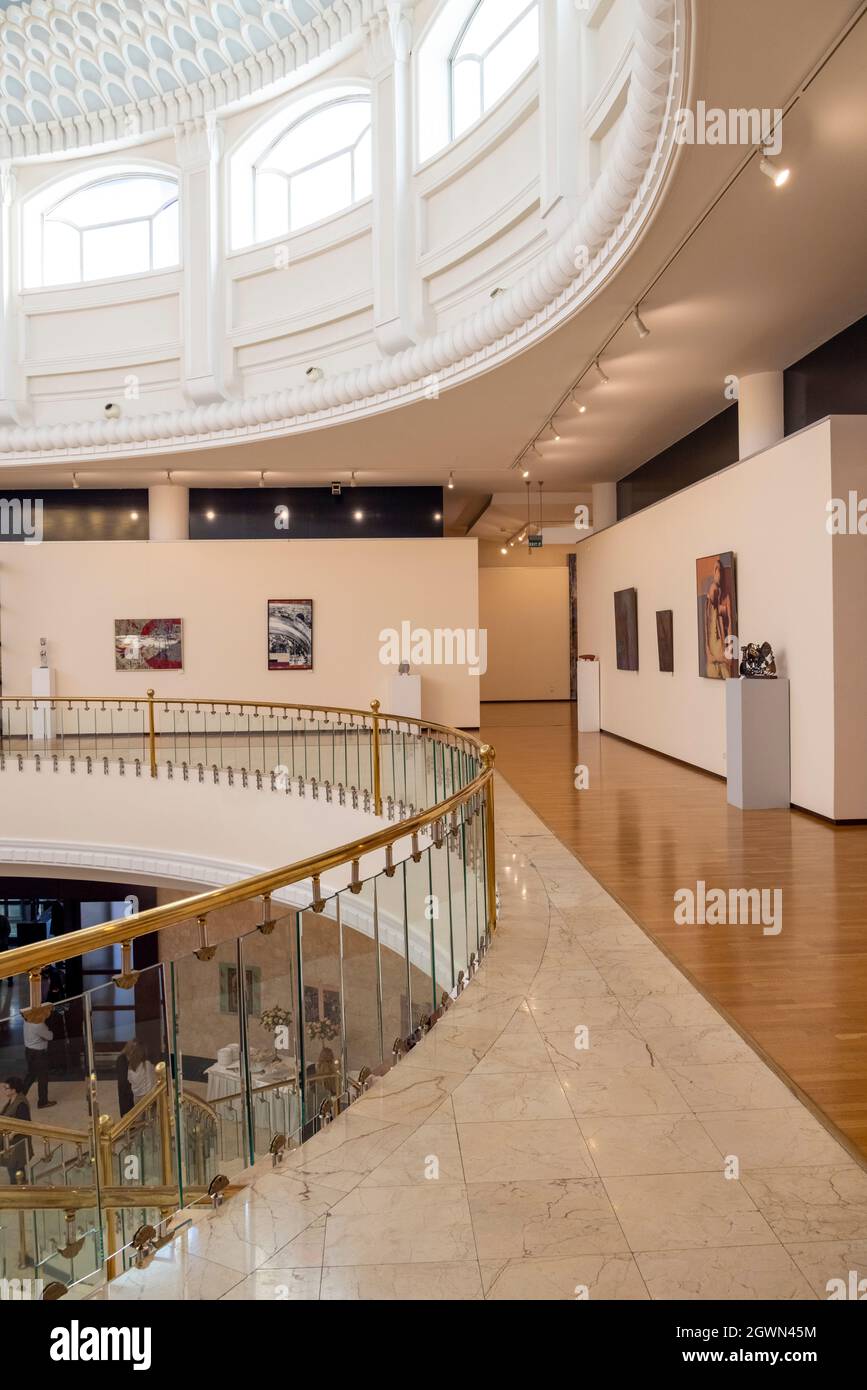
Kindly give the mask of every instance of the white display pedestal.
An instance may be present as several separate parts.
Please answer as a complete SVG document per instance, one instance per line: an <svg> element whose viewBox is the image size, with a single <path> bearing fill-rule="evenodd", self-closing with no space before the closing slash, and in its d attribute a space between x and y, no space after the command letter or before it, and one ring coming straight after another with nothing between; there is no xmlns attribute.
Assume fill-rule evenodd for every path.
<svg viewBox="0 0 867 1390"><path fill-rule="evenodd" d="M52 668L44 667L32 668L31 689L33 697L48 697L45 703L39 702L31 712L31 731L33 739L49 741L53 735L53 714L49 703L54 694L54 673Z"/></svg>
<svg viewBox="0 0 867 1390"><path fill-rule="evenodd" d="M390 697L385 712L409 718L421 719L421 677L416 675L405 675L397 674L391 678Z"/></svg>
<svg viewBox="0 0 867 1390"><path fill-rule="evenodd" d="M726 681L726 703L728 803L744 810L786 808L790 807L790 736L789 681L785 679L740 678Z"/></svg>
<svg viewBox="0 0 867 1390"><path fill-rule="evenodd" d="M600 661L578 660L576 664L577 674L577 719L579 732L598 732L600 728Z"/></svg>

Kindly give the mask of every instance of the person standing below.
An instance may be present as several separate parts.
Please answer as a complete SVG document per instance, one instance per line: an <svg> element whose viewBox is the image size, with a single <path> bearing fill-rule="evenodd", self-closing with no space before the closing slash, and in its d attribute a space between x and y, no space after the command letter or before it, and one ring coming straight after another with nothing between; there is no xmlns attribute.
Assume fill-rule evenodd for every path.
<svg viewBox="0 0 867 1390"><path fill-rule="evenodd" d="M24 1040L26 1073L23 1084L25 1095L36 1080L37 1086L37 1109L55 1106L56 1102L48 1099L48 1075L49 1061L48 1048L53 1039L53 1035L46 1023L34 1023L24 1020Z"/></svg>
<svg viewBox="0 0 867 1390"><path fill-rule="evenodd" d="M124 1049L127 1060L127 1080L132 1093L134 1105L151 1093L156 1085L156 1074L154 1066L147 1058L144 1049L137 1040L133 1040Z"/></svg>
<svg viewBox="0 0 867 1390"><path fill-rule="evenodd" d="M9 1185L16 1185L18 1172L26 1173L26 1165L30 1156L31 1142L27 1134L3 1134L4 1147L0 1161L7 1169ZM26 1089L23 1081L19 1077L7 1077L3 1084L5 1089L5 1096L0 1097L2 1101L2 1109L0 1113L4 1117L29 1122L31 1118L30 1108L26 1098Z"/></svg>

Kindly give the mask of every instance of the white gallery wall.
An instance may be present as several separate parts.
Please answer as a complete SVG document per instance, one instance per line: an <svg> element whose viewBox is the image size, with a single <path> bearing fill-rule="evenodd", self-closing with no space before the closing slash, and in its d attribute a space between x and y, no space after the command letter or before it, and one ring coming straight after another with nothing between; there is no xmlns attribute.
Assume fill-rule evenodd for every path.
<svg viewBox="0 0 867 1390"><path fill-rule="evenodd" d="M481 698L487 701L539 700L568 700L570 695L569 588L567 567L563 564L557 567L482 567L479 572L480 626L487 631L488 669L481 682Z"/></svg>
<svg viewBox="0 0 867 1390"><path fill-rule="evenodd" d="M601 657L602 729L713 772L725 775L725 684L699 677L695 559L730 550L735 554L740 643L771 641L780 673L791 680L792 803L834 819L867 818L867 742L863 716L867 694L867 536L831 536L827 528L829 500L854 488L867 497L867 422L861 417L830 418L587 539L578 548L578 649ZM614 592L631 587L638 591L639 672L616 670ZM655 612L666 609L674 613L674 674L659 673Z"/></svg>
<svg viewBox="0 0 867 1390"><path fill-rule="evenodd" d="M57 695L141 696L150 685L162 696L310 702L367 709L376 697L387 711L394 668L380 663L380 633L408 621L414 628L475 630L479 626L477 541L460 539L351 540L299 541L112 542L9 544L0 547L0 636L4 695L29 694L41 636L46 637ZM117 672L115 666L113 635L115 618L181 617L184 625L184 669L180 672ZM268 599L312 599L314 608L314 669L309 672L268 672L266 637ZM479 679L462 666L421 667L424 718L467 728L479 725Z"/></svg>

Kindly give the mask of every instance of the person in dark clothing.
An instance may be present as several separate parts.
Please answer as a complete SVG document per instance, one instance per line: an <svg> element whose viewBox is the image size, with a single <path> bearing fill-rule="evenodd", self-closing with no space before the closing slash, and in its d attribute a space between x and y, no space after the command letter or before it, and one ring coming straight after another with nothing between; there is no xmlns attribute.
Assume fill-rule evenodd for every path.
<svg viewBox="0 0 867 1390"><path fill-rule="evenodd" d="M119 1053L116 1064L116 1073L119 1111L121 1117L133 1108L134 1100L132 1088L128 1078L129 1064L128 1049L131 1044L127 1044Z"/></svg>
<svg viewBox="0 0 867 1390"><path fill-rule="evenodd" d="M26 1165L31 1153L31 1142L29 1136L25 1134L10 1133L4 1130L0 1134L0 1163L6 1167L9 1185L15 1185L18 1171L26 1172ZM31 1115L24 1084L21 1078L13 1076L5 1080L5 1102L0 1113L5 1118L12 1118L17 1120L30 1121Z"/></svg>

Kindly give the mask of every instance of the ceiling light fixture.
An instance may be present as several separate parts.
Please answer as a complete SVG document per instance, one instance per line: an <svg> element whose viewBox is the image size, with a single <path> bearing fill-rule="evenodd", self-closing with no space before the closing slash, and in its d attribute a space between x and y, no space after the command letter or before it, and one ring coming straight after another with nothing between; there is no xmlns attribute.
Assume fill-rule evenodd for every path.
<svg viewBox="0 0 867 1390"><path fill-rule="evenodd" d="M763 154L759 166L762 173L772 181L777 188L781 188L787 184L791 175L790 167L780 165L767 154Z"/></svg>
<svg viewBox="0 0 867 1390"><path fill-rule="evenodd" d="M598 359L596 359L594 363L594 367L601 384L605 385L609 384L609 378L602 368Z"/></svg>
<svg viewBox="0 0 867 1390"><path fill-rule="evenodd" d="M506 556L507 556L508 552L508 551L507 547L501 547L500 551L501 555Z"/></svg>
<svg viewBox="0 0 867 1390"><path fill-rule="evenodd" d="M265 480L265 472L261 470L260 475L259 483L258 485L260 489L264 489L266 485Z"/></svg>
<svg viewBox="0 0 867 1390"><path fill-rule="evenodd" d="M133 521L137 521L139 518L139 513L136 511L132 511L130 514L130 519Z"/></svg>
<svg viewBox="0 0 867 1390"><path fill-rule="evenodd" d="M442 513L436 512L434 515L434 522L438 522L442 521Z"/></svg>
<svg viewBox="0 0 867 1390"><path fill-rule="evenodd" d="M454 477L454 471L451 471L449 475L448 486L448 490L454 490L455 486Z"/></svg>
<svg viewBox="0 0 867 1390"><path fill-rule="evenodd" d="M351 472L350 484L351 488L356 488L356 475L355 470Z"/></svg>
<svg viewBox="0 0 867 1390"><path fill-rule="evenodd" d="M356 522L361 522L364 518L364 513L360 510L356 510L354 513L354 518Z"/></svg>
<svg viewBox="0 0 867 1390"><path fill-rule="evenodd" d="M324 378L325 374L324 370L318 366L312 366L307 369L305 374L309 381L316 383L321 381Z"/></svg>
<svg viewBox="0 0 867 1390"><path fill-rule="evenodd" d="M212 521L216 519L216 513L212 510L208 510L205 515L207 520Z"/></svg>
<svg viewBox="0 0 867 1390"><path fill-rule="evenodd" d="M632 321L640 338L643 340L650 336L650 330L640 315L639 308L636 306L632 314Z"/></svg>
<svg viewBox="0 0 867 1390"><path fill-rule="evenodd" d="M547 428L550 432L550 442L560 442L561 438L560 434L555 424L553 418L548 424Z"/></svg>
<svg viewBox="0 0 867 1390"><path fill-rule="evenodd" d="M78 481L78 476L76 472L73 472L72 475L73 488L78 489L80 485Z"/></svg>
<svg viewBox="0 0 867 1390"><path fill-rule="evenodd" d="M570 393L570 399L577 410L579 414L585 414L587 411L587 406L578 400L576 393L577 388Z"/></svg>

